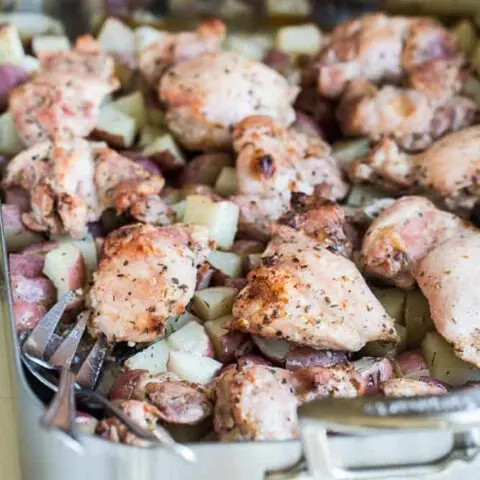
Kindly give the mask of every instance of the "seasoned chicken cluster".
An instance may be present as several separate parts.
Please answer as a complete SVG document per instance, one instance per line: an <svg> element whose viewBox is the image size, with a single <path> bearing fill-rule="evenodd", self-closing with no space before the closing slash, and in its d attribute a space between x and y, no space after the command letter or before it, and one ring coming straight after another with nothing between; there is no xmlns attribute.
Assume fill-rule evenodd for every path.
<svg viewBox="0 0 480 480"><path fill-rule="evenodd" d="M448 30L433 19L397 16L392 17L379 13L364 16L337 26L332 33L330 41L319 53L309 70L311 76L316 76L317 87L322 96L340 99L337 115L342 132L347 135L366 135L376 140L384 136L391 136L404 148L411 151L422 150L443 134L467 126L473 122L477 107L476 103L458 94L468 76L465 59L458 46L454 37Z"/></svg>
<svg viewBox="0 0 480 480"><path fill-rule="evenodd" d="M470 211L480 197L478 174L480 165L478 151L480 144L480 126L473 126L446 136L434 144L424 152L416 155L409 155L403 152L390 139L383 139L370 154L354 161L350 167L350 175L354 181L365 181L376 184L393 191L402 191L414 190L420 192L425 192L442 201L449 209Z"/></svg>
<svg viewBox="0 0 480 480"><path fill-rule="evenodd" d="M310 137L293 129L286 129L270 117L255 115L247 118L238 124L233 133L234 148L237 153L236 168L237 172L238 194L232 198L240 207L240 228L260 238L269 238L269 223L275 220L288 209L292 192L299 192L310 194L316 191L323 197L333 200L343 198L347 192L348 187L343 178L343 174L337 161L333 156L330 146L318 137Z"/></svg>
<svg viewBox="0 0 480 480"><path fill-rule="evenodd" d="M166 110L166 122L168 127L186 148L193 150L217 150L228 149L232 142L232 132L238 122L251 115L269 115L282 126L288 126L294 121L295 115L292 104L298 92L298 88L288 84L287 80L275 71L265 65L228 52L202 54L172 67L162 76L159 87L159 97Z"/></svg>
<svg viewBox="0 0 480 480"><path fill-rule="evenodd" d="M220 51L220 47L226 36L226 25L221 21L214 18L203 23L193 32L184 32L167 34L161 37L139 53L139 67L143 76L151 86L156 86L162 75L168 67L194 58L199 55L205 53L212 53Z"/></svg>
<svg viewBox="0 0 480 480"><path fill-rule="evenodd" d="M282 339L319 349L327 349L357 351L371 340L395 340L396 334L393 322L369 288L353 262L341 255L332 252L332 239L328 240L322 235L312 238L311 223L304 235L272 239L262 257L262 265L250 272L247 277L247 285L239 294L233 307L233 328L271 338ZM320 209L316 216L322 217ZM330 213L327 206L326 216Z"/></svg>
<svg viewBox="0 0 480 480"><path fill-rule="evenodd" d="M103 211L114 207L119 215L149 198L157 197L164 184L163 176L153 174L131 160L108 148L92 148L86 140L78 139L40 143L24 151L12 159L7 166L3 182L4 187L20 187L30 192L30 203L31 211L23 214L22 220L32 230L56 234L67 232L79 239L87 233L87 223L97 221Z"/></svg>
<svg viewBox="0 0 480 480"><path fill-rule="evenodd" d="M150 225L134 224L120 228L108 235L103 246L103 256L93 277L93 284L87 296L87 304L91 310L89 325L89 333L95 337L104 334L109 342L127 341L132 343L152 341L163 335L168 318L183 313L195 290L197 267L204 261L212 245L207 228L199 226L189 226L155 227Z"/></svg>

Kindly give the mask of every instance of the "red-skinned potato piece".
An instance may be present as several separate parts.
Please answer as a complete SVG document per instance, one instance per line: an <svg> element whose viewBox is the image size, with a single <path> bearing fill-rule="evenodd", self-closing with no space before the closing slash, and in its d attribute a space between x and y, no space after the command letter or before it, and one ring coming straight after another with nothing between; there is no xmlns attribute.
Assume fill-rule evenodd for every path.
<svg viewBox="0 0 480 480"><path fill-rule="evenodd" d="M138 369L136 370L127 370L120 374L116 379L113 385L110 390L108 395L111 400L120 399L131 399L134 395L135 390L137 383L144 374L148 374L148 370L142 370Z"/></svg>
<svg viewBox="0 0 480 480"><path fill-rule="evenodd" d="M382 384L394 377L391 361L385 358L363 357L363 358L354 362L353 364L356 371L359 375L364 385L364 395L374 395L378 393Z"/></svg>
<svg viewBox="0 0 480 480"><path fill-rule="evenodd" d="M189 184L203 184L213 186L215 183L223 167L231 165L231 160L230 155L223 153L206 153L194 157L183 169L180 177L182 185Z"/></svg>
<svg viewBox="0 0 480 480"><path fill-rule="evenodd" d="M34 278L43 276L44 259L42 256L33 254L17 254L13 253L9 255L9 271L11 275L21 275L28 278Z"/></svg>
<svg viewBox="0 0 480 480"><path fill-rule="evenodd" d="M8 204L17 205L19 209L22 213L26 212L30 210L30 195L28 191L22 188L18 187L13 187L5 189L5 203Z"/></svg>
<svg viewBox="0 0 480 480"><path fill-rule="evenodd" d="M13 303L13 310L15 321L16 328L17 332L33 329L44 315L46 314L47 310L43 305L33 303L29 303L22 301L18 301Z"/></svg>
<svg viewBox="0 0 480 480"><path fill-rule="evenodd" d="M90 222L88 225L88 230L91 235L96 239L98 238L102 238L106 235L105 234L102 223L98 221L99 222Z"/></svg>
<svg viewBox="0 0 480 480"><path fill-rule="evenodd" d="M309 136L316 137L322 137L322 130L314 119L310 116L298 110L296 112L296 119L292 126L294 129Z"/></svg>
<svg viewBox="0 0 480 480"><path fill-rule="evenodd" d="M251 335L252 340L260 351L266 358L274 363L274 364L282 366L285 364L286 358L289 351L292 347L292 343L282 340L272 339L259 336L260 335Z"/></svg>
<svg viewBox="0 0 480 480"><path fill-rule="evenodd" d="M125 150L118 153L122 154L121 155L126 157L133 161L144 168L149 172L153 174L161 175L162 173L160 168L158 164L153 161L147 156L142 154L142 153L129 150Z"/></svg>
<svg viewBox="0 0 480 480"><path fill-rule="evenodd" d="M303 367L318 366L322 366L327 367L343 363L347 363L348 359L346 353L342 351L320 350L316 350L310 347L302 346L296 346L287 353L285 364L285 369L293 371Z"/></svg>
<svg viewBox="0 0 480 480"><path fill-rule="evenodd" d="M45 241L47 242L42 242L30 245L24 248L21 252L22 254L43 255L56 248L59 246L59 242L55 241Z"/></svg>
<svg viewBox="0 0 480 480"><path fill-rule="evenodd" d="M0 66L0 109L3 109L7 106L8 98L10 91L17 86L27 81L30 75L21 67L11 64L4 64Z"/></svg>
<svg viewBox="0 0 480 480"><path fill-rule="evenodd" d="M270 67L283 75L285 75L289 72L292 67L292 62L290 57L287 53L274 49L270 49L272 50L267 51L262 61Z"/></svg>
<svg viewBox="0 0 480 480"><path fill-rule="evenodd" d="M239 290L243 289L246 286L247 282L246 278L242 277L232 277L218 270L215 270L212 277L211 283L215 286L224 286L236 288Z"/></svg>
<svg viewBox="0 0 480 480"><path fill-rule="evenodd" d="M226 363L234 361L239 348L243 345L247 338L247 335L239 331L230 332L227 328L232 316L227 316L205 322L204 326L213 346L215 354L215 358L221 362Z"/></svg>
<svg viewBox="0 0 480 480"><path fill-rule="evenodd" d="M430 373L428 365L420 350L412 350L410 351L406 351L397 356L394 361L394 366L397 376L402 377L417 379L421 377L429 377Z"/></svg>
<svg viewBox="0 0 480 480"><path fill-rule="evenodd" d="M34 278L30 278L20 275L11 275L12 294L14 302L22 302L42 305L48 308L55 303L57 294L55 286L49 279L40 277Z"/></svg>
<svg viewBox="0 0 480 480"><path fill-rule="evenodd" d="M452 388L450 385L445 382L436 379L429 376L422 376L418 379L421 381L437 387L440 389L443 388L447 392L451 390ZM470 382L473 383L475 382Z"/></svg>
<svg viewBox="0 0 480 480"><path fill-rule="evenodd" d="M41 241L42 236L26 228L22 221L22 213L20 209L17 205L9 204L11 205L4 204L6 205L1 205L1 209L4 227L6 244L9 251L14 252L20 251L28 245Z"/></svg>

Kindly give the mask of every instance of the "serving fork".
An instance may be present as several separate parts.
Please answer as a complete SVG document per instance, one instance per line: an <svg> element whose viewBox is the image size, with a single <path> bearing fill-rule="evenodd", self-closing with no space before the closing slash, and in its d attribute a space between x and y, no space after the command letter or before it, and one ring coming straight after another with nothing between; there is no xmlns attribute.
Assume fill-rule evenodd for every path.
<svg viewBox="0 0 480 480"><path fill-rule="evenodd" d="M195 461L195 454L191 449L176 442L164 427L159 425L152 431L141 427L113 403L94 390L95 386L103 365L107 350L105 338L101 337L97 340L75 374L71 367L87 324L88 316L84 311L78 315L76 324L56 348L52 347L55 331L67 307L76 297L76 293L70 290L60 298L38 323L23 343L21 350L22 361L30 373L44 385L56 393L41 420L42 425L48 428L56 428L67 434L71 447L81 451L82 447L75 434L74 427L76 406L74 397L79 396L87 400L94 401L125 424L137 437L147 441L152 445L161 445L189 462Z"/></svg>

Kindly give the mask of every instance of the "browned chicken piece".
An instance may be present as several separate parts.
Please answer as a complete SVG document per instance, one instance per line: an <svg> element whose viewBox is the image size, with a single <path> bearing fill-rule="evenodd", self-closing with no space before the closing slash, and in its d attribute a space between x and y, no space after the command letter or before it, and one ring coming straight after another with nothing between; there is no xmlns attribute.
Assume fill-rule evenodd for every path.
<svg viewBox="0 0 480 480"><path fill-rule="evenodd" d="M381 389L385 396L390 397L412 397L419 396L442 395L448 393L447 389L443 386L438 384L430 383L419 380L404 378L395 378L386 381L382 386Z"/></svg>
<svg viewBox="0 0 480 480"><path fill-rule="evenodd" d="M363 79L357 79L350 83L341 99L337 113L338 120L342 131L345 135L359 136L368 136L375 140L385 136L392 137L404 149L410 151L424 150L438 138L449 132L463 128L473 123L477 109L476 102L465 97L457 96L447 99L440 104L432 101L426 93L418 89L397 87L388 85L378 88L372 83Z"/></svg>
<svg viewBox="0 0 480 480"><path fill-rule="evenodd" d="M471 210L480 197L480 183L478 173L480 166L478 151L480 147L480 126L473 126L446 136L434 144L424 152L416 155L409 155L401 151L393 141L388 139L382 139L369 155L352 162L349 171L350 177L355 181L374 183L393 191L414 189L426 192L435 198L442 201L449 209L467 212Z"/></svg>
<svg viewBox="0 0 480 480"><path fill-rule="evenodd" d="M165 201L159 195L149 195L141 198L132 205L129 211L130 215L139 222L162 226L165 225L169 225L175 222L176 218L176 214Z"/></svg>
<svg viewBox="0 0 480 480"><path fill-rule="evenodd" d="M296 119L292 104L298 92L298 88L288 84L287 80L272 69L261 63L247 59L237 54L226 52L202 54L172 67L162 76L159 87L159 97L166 110L166 122L168 127L187 149L208 151L230 149L232 142L232 132L238 122L251 115L268 115L281 126L288 126Z"/></svg>
<svg viewBox="0 0 480 480"><path fill-rule="evenodd" d="M353 228L348 223L343 209L340 205L324 199L299 193L292 193L291 209L279 219L277 223L271 225L272 239L269 245L268 250L274 250L279 243L295 243L299 245L306 244L306 237L315 244L321 244L334 252L350 257L352 253ZM269 257L268 251L264 254Z"/></svg>
<svg viewBox="0 0 480 480"><path fill-rule="evenodd" d="M393 204L385 209L374 221L365 234L361 251L361 260L367 274L373 275L388 281L402 288L409 288L415 284L414 272L417 262L438 245L459 233L469 231L473 227L461 218L436 208L432 202L424 197L414 196L407 196L398 200Z"/></svg>
<svg viewBox="0 0 480 480"><path fill-rule="evenodd" d="M480 271L477 260L480 253L480 231L473 230L465 233L459 233L430 251L417 265L415 276L422 291L429 302L431 315L437 331L451 344L456 355L480 368L480 312L478 308L480 297L478 286Z"/></svg>
<svg viewBox="0 0 480 480"><path fill-rule="evenodd" d="M290 382L292 377L291 373L283 369L260 365L252 365L237 369L236 367L228 369L216 382L215 393L216 400L214 412L214 428L221 441L256 440L283 440L297 438L299 434L299 429L296 410L298 403L295 392Z"/></svg>
<svg viewBox="0 0 480 480"><path fill-rule="evenodd" d="M298 399L300 404L312 401L316 399L328 397L348 398L352 398L363 395L365 388L361 377L351 364L345 364L326 367L321 366L307 367L294 371L292 382Z"/></svg>
<svg viewBox="0 0 480 480"><path fill-rule="evenodd" d="M286 129L270 117L263 115L255 115L246 118L238 124L233 133L234 148L238 155L236 164L237 172L238 194L232 198L240 206L240 229L244 231L258 230L263 238L268 238L268 225L288 209L292 192L314 193L315 187L321 187L323 195L333 199L343 198L347 194L348 187L343 178L343 174L337 161L333 156L330 146L318 137L310 137L293 129Z"/></svg>
<svg viewBox="0 0 480 480"><path fill-rule="evenodd" d="M197 268L205 259L213 245L209 238L208 231L205 227L180 225L169 227L155 227L150 225L134 224L120 228L106 237L103 248L103 256L93 277L93 284L87 295L86 301L91 310L89 325L90 334L95 337L103 333L109 342L125 341L134 343L149 342L163 335L168 318L183 313L194 292L196 281Z"/></svg>
<svg viewBox="0 0 480 480"><path fill-rule="evenodd" d="M143 76L150 85L156 86L162 75L168 67L191 59L201 54L209 52L217 52L221 50L221 45L225 38L226 34L226 27L224 23L217 19L211 19L204 22L193 32L182 32L169 34L160 38L139 53L139 67Z"/></svg>
<svg viewBox="0 0 480 480"><path fill-rule="evenodd" d="M115 82L115 61L111 56L101 52L99 44L94 38L89 35L85 35L77 39L74 50L54 51L41 52L39 55L41 73L49 73L70 74L78 76L82 78L89 77L93 77Z"/></svg>
<svg viewBox="0 0 480 480"><path fill-rule="evenodd" d="M250 272L247 277L248 284L239 294L233 306L232 328L261 335L268 338L282 339L319 349L358 351L369 341L378 340L394 340L396 336L393 322L371 291L353 262L343 256L333 253L320 244L313 245L309 241L307 245L279 242L275 249L267 248L268 256L263 256L263 265Z"/></svg>
<svg viewBox="0 0 480 480"><path fill-rule="evenodd" d="M121 214L140 201L142 203L133 210L137 213L144 212L150 201L152 206L166 182L161 175L153 174L139 164L121 155L112 149L106 147L95 150L95 184L99 201L102 209L115 208L117 214ZM157 203L163 203L159 197ZM148 216L144 215L144 219L148 220Z"/></svg>
<svg viewBox="0 0 480 480"><path fill-rule="evenodd" d="M100 421L97 426L96 433L102 437L116 443L121 443L145 447L148 446L148 442L139 438L131 432L125 424L115 417L109 417ZM144 401L130 400L119 401L117 406L127 415L140 426L151 431L155 430L157 422L159 418L159 412L156 407Z"/></svg>
<svg viewBox="0 0 480 480"><path fill-rule="evenodd" d="M118 88L119 84L116 79L105 80L99 77L65 73L46 73L35 77L28 82L14 89L11 93L9 99L9 110L12 115L18 134L27 145L32 145L47 140L67 140L73 137L85 137L95 128L98 118L100 105L106 96Z"/></svg>
<svg viewBox="0 0 480 480"><path fill-rule="evenodd" d="M212 415L213 407L204 387L190 382L181 380L175 375L171 373L152 374L145 370L133 370L125 372L118 377L109 395L113 399L138 400L147 401L158 409L158 417L165 422L177 424L195 424Z"/></svg>
<svg viewBox="0 0 480 480"><path fill-rule="evenodd" d="M333 31L329 42L320 52L315 60L314 67L318 72L317 83L320 93L325 96L334 98L340 96L350 81L360 77L378 83L385 81L395 83L406 81L414 88L423 91L433 98L440 99L448 97L462 86L462 66L465 61L452 34L438 22L429 18L390 16L380 13L362 16L339 25Z"/></svg>
<svg viewBox="0 0 480 480"><path fill-rule="evenodd" d="M157 205L163 202L158 196L164 184L163 177L152 173L129 159L108 148L93 149L86 140L78 139L59 141L55 143L43 142L29 148L12 159L7 166L3 182L4 187L18 186L30 192L31 211L22 215L23 222L31 229L37 231L47 231L52 234L69 233L75 237L82 238L87 232L87 223L97 221L103 211L113 207L120 214L132 207L132 213L137 215L144 221L150 221L154 215L147 211L148 204Z"/></svg>
<svg viewBox="0 0 480 480"><path fill-rule="evenodd" d="M97 220L101 212L94 184L94 158L88 142L82 139L52 143L46 142L39 143L22 152L11 160L6 168L3 183L4 187L18 186L31 192L30 204L32 210L22 215L23 222L30 228L37 231L47 231L52 234L58 234L66 231L77 237L83 237L87 232L87 223Z"/></svg>

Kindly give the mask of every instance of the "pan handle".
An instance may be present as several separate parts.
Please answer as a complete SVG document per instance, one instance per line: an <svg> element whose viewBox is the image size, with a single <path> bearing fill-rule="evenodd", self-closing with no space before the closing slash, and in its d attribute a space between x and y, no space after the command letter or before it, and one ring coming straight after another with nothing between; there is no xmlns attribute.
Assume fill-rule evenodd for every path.
<svg viewBox="0 0 480 480"><path fill-rule="evenodd" d="M296 478L300 472L309 472L314 478L323 479L362 480L396 478L425 478L429 475L437 475L448 470L456 463L470 463L477 457L480 450L480 388L469 388L443 396L407 398L403 399L379 397L366 397L355 399L326 398L303 405L299 409L300 420L305 459L285 470L267 473L266 478L270 480L284 480ZM350 469L341 467L335 463L330 444L331 439L327 432L349 433L356 434L360 443L362 434L369 436L377 434L386 435L394 437L399 433L434 430L446 430L453 436L451 449L436 460L428 463L409 466L380 466L358 469Z"/></svg>

